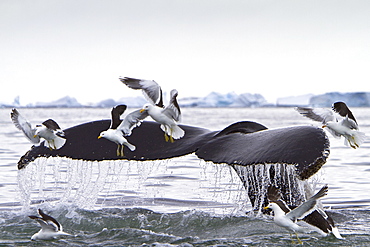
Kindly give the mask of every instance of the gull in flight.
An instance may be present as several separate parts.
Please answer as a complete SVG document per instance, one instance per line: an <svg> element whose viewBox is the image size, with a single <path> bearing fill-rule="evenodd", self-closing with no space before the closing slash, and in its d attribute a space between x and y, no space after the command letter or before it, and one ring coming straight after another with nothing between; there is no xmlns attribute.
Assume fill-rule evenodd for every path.
<svg viewBox="0 0 370 247"><path fill-rule="evenodd" d="M14 108L11 113L11 118L15 126L24 133L27 138L33 143L36 144L40 143L41 137L46 140L45 146L47 145L50 150L54 150L59 149L64 145L66 141L65 136L63 131L55 121L51 119L46 120L41 124L39 124L34 127L32 127L31 123L25 118L20 114L18 110Z"/></svg>
<svg viewBox="0 0 370 247"><path fill-rule="evenodd" d="M98 137L98 139L105 138L117 144L118 145L117 150L117 156L124 157L124 146L127 146L132 152L137 148L126 140L124 136L128 136L132 134L132 129L140 125L141 123L148 115L146 112L140 112L140 110L134 111L127 115L125 119L121 121L120 116L123 114L127 107L126 105L119 105L112 108L111 113L111 124L109 129L105 131L102 131Z"/></svg>
<svg viewBox="0 0 370 247"><path fill-rule="evenodd" d="M342 136L345 138L345 145L351 147L355 149L359 147L364 142L366 137L364 133L359 131L359 128L356 120L354 116L350 110L344 102L337 102L333 104L332 109L315 108L299 107L294 108L301 114L311 119L322 123L322 127L327 129L334 137L339 138Z"/></svg>
<svg viewBox="0 0 370 247"><path fill-rule="evenodd" d="M47 240L54 239L61 236L67 236L71 235L63 231L62 225L54 218L46 214L40 209L38 209L38 212L40 216L29 216L29 218L36 220L40 225L41 226L41 230L33 235L30 240Z"/></svg>
<svg viewBox="0 0 370 247"><path fill-rule="evenodd" d="M317 210L327 221L332 223L325 226L328 229L318 229L321 234L325 236L331 232L333 233L333 235L339 239L343 239L340 234L338 230L331 221L328 217L324 211L316 207L319 199L327 195L328 190L328 186L324 185L318 192L303 203L299 206L291 210L281 198L280 191L276 187L272 186L268 187L267 196L269 203L264 209L272 209L274 216L274 222L278 225L294 232L300 244L302 243L298 236L297 232L306 232L307 229L297 224L297 220L303 219L314 211Z"/></svg>
<svg viewBox="0 0 370 247"><path fill-rule="evenodd" d="M140 111L141 113L146 112L152 119L161 124L161 128L165 134L165 138L166 142L174 142L174 139L180 139L185 135L185 131L178 126L176 122L180 121L181 113L177 100L178 93L176 89L173 89L170 93L170 101L168 106L164 107L163 102L163 97L161 88L158 83L153 80L144 80L126 77L120 78L121 82L128 86L130 88L138 90L141 89L145 97L150 103L145 104Z"/></svg>

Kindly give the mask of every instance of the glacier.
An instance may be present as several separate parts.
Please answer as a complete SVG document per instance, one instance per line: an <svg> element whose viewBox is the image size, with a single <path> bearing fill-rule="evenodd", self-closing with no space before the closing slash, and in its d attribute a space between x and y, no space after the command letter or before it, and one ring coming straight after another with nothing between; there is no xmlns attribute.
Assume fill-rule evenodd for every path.
<svg viewBox="0 0 370 247"><path fill-rule="evenodd" d="M310 98L309 105L315 107L330 107L334 102L341 101L345 102L349 107L369 107L370 105L370 93L368 92L359 92L347 93L332 92L328 93L314 96Z"/></svg>
<svg viewBox="0 0 370 247"><path fill-rule="evenodd" d="M238 94L234 92L222 93L216 92L212 92L204 97L191 97L179 98L178 102L181 107L201 107L205 108L212 107L287 107L301 106L322 107L330 107L335 101L343 101L350 107L370 107L370 92L351 92L345 93L333 92L317 95L309 94L278 98L276 103L270 103L260 94L256 94L246 93ZM94 102L87 104L81 104L75 97L66 96L57 100L49 102L38 102L25 105L20 104L20 97L16 96L12 103L8 102L0 102L0 107L4 108L15 107L40 107L57 108L80 107L86 107L109 108L121 104L125 104L129 107L136 108L142 107L147 101L143 96L129 97L124 97L117 100L111 99L106 99L98 102Z"/></svg>

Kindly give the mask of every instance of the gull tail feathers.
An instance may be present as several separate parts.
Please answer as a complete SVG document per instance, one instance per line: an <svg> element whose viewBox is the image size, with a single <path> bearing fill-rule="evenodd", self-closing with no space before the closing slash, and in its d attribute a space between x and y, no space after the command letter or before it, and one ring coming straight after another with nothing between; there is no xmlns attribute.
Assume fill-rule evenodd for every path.
<svg viewBox="0 0 370 247"><path fill-rule="evenodd" d="M348 146L349 146L355 149L361 146L364 142L366 138L365 132L355 131L353 135L345 138L345 145Z"/></svg>
<svg viewBox="0 0 370 247"><path fill-rule="evenodd" d="M72 236L72 235L63 231L61 231L57 233L59 234L57 235L66 236Z"/></svg>
<svg viewBox="0 0 370 247"><path fill-rule="evenodd" d="M345 239L344 236L343 238L339 232L338 228L334 227L333 227L331 232L332 232L333 235L338 239Z"/></svg>
<svg viewBox="0 0 370 247"><path fill-rule="evenodd" d="M66 142L66 139L58 136L55 139L51 140L45 140L44 146L48 147L52 149L59 149L63 147Z"/></svg>
<svg viewBox="0 0 370 247"><path fill-rule="evenodd" d="M175 139L179 139L181 138L185 135L185 131L178 126L176 125L172 125L171 127L164 125L160 125L161 129L169 136L173 136L171 137Z"/></svg>
<svg viewBox="0 0 370 247"><path fill-rule="evenodd" d="M136 149L136 147L128 142L125 143L125 144L131 151L135 151Z"/></svg>
<svg viewBox="0 0 370 247"><path fill-rule="evenodd" d="M175 139L179 139L181 138L185 135L185 131L178 126L176 125L173 126L172 125L168 132L167 130L166 133L169 135L173 135L171 136Z"/></svg>
<svg viewBox="0 0 370 247"><path fill-rule="evenodd" d="M54 139L54 142L56 149L61 149L59 148L63 147L66 142L66 139L58 136L58 137Z"/></svg>

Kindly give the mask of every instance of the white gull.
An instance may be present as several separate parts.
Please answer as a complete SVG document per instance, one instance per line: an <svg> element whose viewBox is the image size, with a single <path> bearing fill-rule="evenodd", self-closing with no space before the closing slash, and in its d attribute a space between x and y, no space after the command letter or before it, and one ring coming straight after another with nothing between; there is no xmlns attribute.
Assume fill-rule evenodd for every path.
<svg viewBox="0 0 370 247"><path fill-rule="evenodd" d="M158 83L153 80L144 80L126 77L123 78L120 78L121 82L122 82L130 88L138 90L138 89L142 90L145 97L150 103L144 105L140 112L146 112L150 115L152 119L161 124L161 128L165 134L165 139L168 143L168 141L174 142L174 139L180 139L185 135L185 131L180 128L177 124L181 117L181 111L177 101L178 92L174 88L170 93L170 101L168 106L164 107L163 102L163 97L161 88Z"/></svg>
<svg viewBox="0 0 370 247"><path fill-rule="evenodd" d="M33 143L36 144L40 143L41 138L45 139L45 146L47 145L51 150L60 149L64 145L66 141L63 130L59 126L54 120L50 119L46 120L41 124L39 124L34 127L32 127L31 123L25 118L20 114L18 110L14 108L11 113L11 118L15 126L24 133L27 138Z"/></svg>
<svg viewBox="0 0 370 247"><path fill-rule="evenodd" d="M63 228L61 224L54 218L46 214L40 209L38 209L38 212L40 216L29 216L29 218L36 220L40 225L41 226L41 230L33 235L30 240L47 240L54 239L61 236L67 236L71 235L63 231Z"/></svg>
<svg viewBox="0 0 370 247"><path fill-rule="evenodd" d="M359 147L364 142L366 137L364 133L359 131L359 128L356 120L354 116L350 110L344 102L337 102L333 104L332 109L317 108L299 107L294 108L301 114L313 120L318 121L322 123L322 127L327 129L334 137L339 138L342 136L345 138L345 145L349 146L355 149Z"/></svg>

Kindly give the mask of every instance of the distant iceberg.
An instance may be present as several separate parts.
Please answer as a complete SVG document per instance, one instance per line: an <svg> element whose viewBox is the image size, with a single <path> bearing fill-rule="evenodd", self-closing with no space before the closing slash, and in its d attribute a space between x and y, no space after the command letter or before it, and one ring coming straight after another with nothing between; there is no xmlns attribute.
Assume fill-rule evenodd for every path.
<svg viewBox="0 0 370 247"><path fill-rule="evenodd" d="M331 107L335 102L342 101L346 103L350 107L370 107L370 93L366 92L353 92L344 93L334 92L324 93L326 94L315 95L309 94L305 95L285 97L283 98L278 98L277 101L276 106L301 106L322 107Z"/></svg>
<svg viewBox="0 0 370 247"><path fill-rule="evenodd" d="M180 102L178 102L181 107L198 107L199 102L201 98L197 97L184 97L186 98L182 98L178 100Z"/></svg>
<svg viewBox="0 0 370 247"><path fill-rule="evenodd" d="M341 101L345 102L349 107L369 107L370 105L370 93L366 92L343 93L333 92L329 92L331 93L327 93L311 97L310 100L309 105L315 107L331 107L334 102Z"/></svg>
<svg viewBox="0 0 370 247"><path fill-rule="evenodd" d="M293 106L308 106L310 103L311 98L315 95L311 94L304 94L306 95L293 96L278 98L276 104L278 106L286 106L284 107Z"/></svg>
<svg viewBox="0 0 370 247"><path fill-rule="evenodd" d="M233 92L223 94L215 92L211 92L211 93L204 97L192 97L182 98L178 99L178 102L181 107L205 107L203 108L212 107L255 107L264 106L268 103L263 96L259 94L251 94L247 93L239 95ZM120 99L116 101L112 99L107 99L93 105L93 106L98 107L112 107L119 104L124 104L130 107L135 108L142 107L148 101L142 96L138 96L136 97L125 97Z"/></svg>
<svg viewBox="0 0 370 247"><path fill-rule="evenodd" d="M12 103L8 102L0 102L0 107L19 107L20 105L20 97L18 96L16 96L13 101Z"/></svg>
<svg viewBox="0 0 370 247"><path fill-rule="evenodd" d="M200 98L197 105L199 107L223 107L231 105L234 101L237 96L235 93L222 94L220 93L213 92L204 97L205 98ZM179 104L181 104L181 100L179 100Z"/></svg>
<svg viewBox="0 0 370 247"><path fill-rule="evenodd" d="M136 97L125 97L118 99L120 100L108 99L104 100L97 103L92 104L93 107L113 107L120 104L124 104L131 108L138 108L143 106L147 102L143 96L138 96Z"/></svg>
<svg viewBox="0 0 370 247"><path fill-rule="evenodd" d="M255 107L264 106L268 105L268 104L265 98L260 94L256 94L244 93L245 94L240 94L230 106L233 107Z"/></svg>
<svg viewBox="0 0 370 247"><path fill-rule="evenodd" d="M96 103L92 103L92 107L101 107L103 108L108 107L112 107L117 105L116 101L112 99L107 99Z"/></svg>
<svg viewBox="0 0 370 247"><path fill-rule="evenodd" d="M213 92L202 98L194 98L190 106L197 107L256 107L263 106L267 105L267 102L263 96L259 94L254 94L246 93L238 95L234 92L226 93L228 94L224 94ZM182 101L183 100L179 99L180 106L182 106ZM186 105L189 105L189 101L188 101Z"/></svg>
<svg viewBox="0 0 370 247"><path fill-rule="evenodd" d="M83 107L83 105L78 102L75 98L68 96L66 96L62 98L51 102L35 102L37 103L26 105L29 107L39 107L58 108L79 107Z"/></svg>

